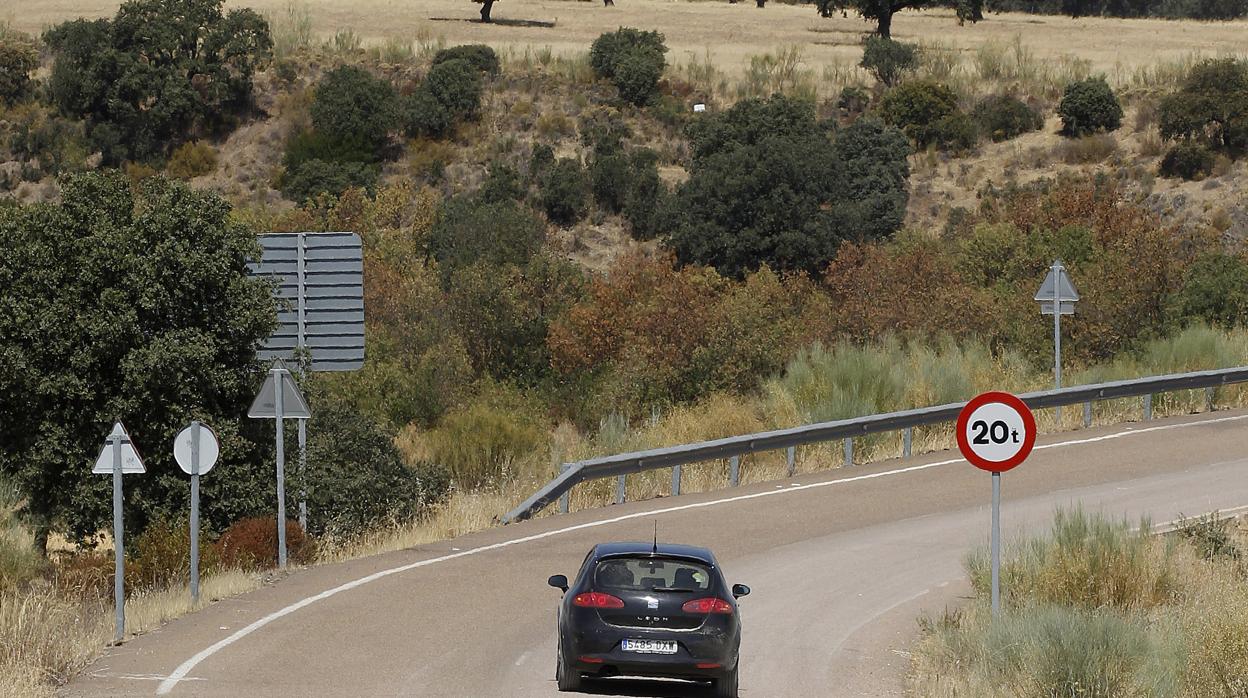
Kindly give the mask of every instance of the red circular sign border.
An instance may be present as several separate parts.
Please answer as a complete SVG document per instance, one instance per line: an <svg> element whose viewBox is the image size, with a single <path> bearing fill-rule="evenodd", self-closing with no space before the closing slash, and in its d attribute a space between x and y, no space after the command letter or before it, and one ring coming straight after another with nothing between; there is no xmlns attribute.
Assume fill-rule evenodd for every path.
<svg viewBox="0 0 1248 698"><path fill-rule="evenodd" d="M970 400L961 410L956 423L955 432L959 448L963 456L973 465L982 470L997 473L1008 471L1018 466L1028 457L1034 446L1037 435L1035 419L1031 411L1022 400L1013 394L997 391L990 391L979 395ZM971 414L981 406L994 402L1004 404L1019 413L1024 423L1024 440L1022 448L1012 457L1003 461L992 461L981 457L972 451L967 437L966 430Z"/></svg>

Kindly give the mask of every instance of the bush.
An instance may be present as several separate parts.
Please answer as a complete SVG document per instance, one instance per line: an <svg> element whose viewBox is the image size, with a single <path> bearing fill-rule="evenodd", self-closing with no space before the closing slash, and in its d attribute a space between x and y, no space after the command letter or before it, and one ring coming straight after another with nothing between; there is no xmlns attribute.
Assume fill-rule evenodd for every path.
<svg viewBox="0 0 1248 698"><path fill-rule="evenodd" d="M1040 130L1043 126L1044 120L1040 113L1015 97L1007 95L991 95L980 100L973 110L971 116L978 125L981 132L987 134L995 143L1010 139L1028 132Z"/></svg>
<svg viewBox="0 0 1248 698"><path fill-rule="evenodd" d="M322 194L338 196L348 189L355 187L361 188L371 193L375 191L380 172L376 165L357 161L328 161L317 159L311 159L300 163L292 170L288 170L283 176L281 190L287 198L301 204Z"/></svg>
<svg viewBox="0 0 1248 698"><path fill-rule="evenodd" d="M317 83L310 111L314 130L332 141L362 144L379 154L388 141L390 132L399 125L400 115L398 98L390 83L357 66L340 66L330 71Z"/></svg>
<svg viewBox="0 0 1248 698"><path fill-rule="evenodd" d="M539 143L534 145L531 153L529 165L529 177L531 181L540 181L540 178L555 164L555 157L553 148L546 144Z"/></svg>
<svg viewBox="0 0 1248 698"><path fill-rule="evenodd" d="M530 211L514 201L489 202L466 197L456 197L446 201L440 209L438 219L429 233L429 254L437 261L445 281L453 270L481 262L494 266L505 265L524 266L540 248L545 239L546 226Z"/></svg>
<svg viewBox="0 0 1248 698"><path fill-rule="evenodd" d="M1070 83L1066 87L1057 111L1063 123L1062 134L1069 136L1080 136L1102 131L1115 131L1121 124L1123 110L1116 96L1103 77L1095 77Z"/></svg>
<svg viewBox="0 0 1248 698"><path fill-rule="evenodd" d="M454 124L454 117L431 92L425 89L417 89L406 100L404 106L404 114L405 134L414 137L440 138L446 135Z"/></svg>
<svg viewBox="0 0 1248 698"><path fill-rule="evenodd" d="M432 62L434 66L454 60L462 60L470 64L480 72L490 75L497 75L500 71L500 62L495 52L491 47L481 44L470 44L457 46L440 50L435 55Z"/></svg>
<svg viewBox="0 0 1248 698"><path fill-rule="evenodd" d="M223 14L221 0L133 0L121 4L113 20L73 20L50 29L43 38L56 57L47 88L52 101L67 115L85 119L89 125L89 136L110 165L129 159L147 159L165 154L168 148L191 135L224 132L252 106L253 73L270 58L272 43L267 22L251 9L233 9Z"/></svg>
<svg viewBox="0 0 1248 698"><path fill-rule="evenodd" d="M904 76L918 68L918 47L889 39L873 35L865 40L863 56L859 66L869 71L881 84L891 88L899 83Z"/></svg>
<svg viewBox="0 0 1248 698"><path fill-rule="evenodd" d="M590 54L590 66L597 77L611 80L619 90L622 98L637 105L642 105L652 100L666 63L664 55L667 50L662 33L620 27L618 31L601 34L592 44Z"/></svg>
<svg viewBox="0 0 1248 698"><path fill-rule="evenodd" d="M1117 139L1111 134L1099 133L1065 140L1056 144L1055 151L1061 161L1067 164L1089 164L1102 162L1114 155L1119 149Z"/></svg>
<svg viewBox="0 0 1248 698"><path fill-rule="evenodd" d="M1213 168L1215 159L1214 154L1205 145L1189 142L1182 142L1171 147L1162 158L1159 165L1159 173L1166 177L1178 177L1188 180L1200 179L1210 174Z"/></svg>
<svg viewBox="0 0 1248 698"><path fill-rule="evenodd" d="M596 204L601 208L613 213L618 213L624 208L630 183L629 178L630 162L627 154L618 150L607 154L596 154L588 169L591 190Z"/></svg>
<svg viewBox="0 0 1248 698"><path fill-rule="evenodd" d="M159 520L150 524L127 548L126 584L128 593L157 589L188 583L190 571L190 538L189 523L185 520ZM219 569L220 561L218 551L201 531L199 560L201 576Z"/></svg>
<svg viewBox="0 0 1248 698"><path fill-rule="evenodd" d="M1200 320L1211 325L1227 329L1248 325L1248 263L1240 257L1219 252L1213 252L1200 257L1185 270L1181 286L1172 300L1174 311L1180 321Z"/></svg>
<svg viewBox="0 0 1248 698"><path fill-rule="evenodd" d="M438 428L429 433L429 445L434 457L449 467L455 485L462 490L508 482L516 461L537 449L544 442L545 434L536 421L527 417L523 408L515 405L493 405L486 401L478 401L467 407L448 414Z"/></svg>
<svg viewBox="0 0 1248 698"><path fill-rule="evenodd" d="M836 105L845 117L857 117L864 113L870 105L871 96L865 89L855 86L847 86L842 89Z"/></svg>
<svg viewBox="0 0 1248 698"><path fill-rule="evenodd" d="M478 198L485 203L495 203L508 201L519 202L525 198L526 191L518 171L511 167L501 163L492 163L489 167L486 178L478 194Z"/></svg>
<svg viewBox="0 0 1248 698"><path fill-rule="evenodd" d="M456 59L435 64L430 70L421 86L420 90L427 90L448 112L455 119L474 119L479 110L483 84L480 74L470 62Z"/></svg>
<svg viewBox="0 0 1248 698"><path fill-rule="evenodd" d="M667 209L670 204L670 193L661 180L657 168L658 155L649 149L639 149L632 152L629 157L629 167L622 212L630 224L632 237L639 240L650 240L665 231L665 227L672 213Z"/></svg>
<svg viewBox="0 0 1248 698"><path fill-rule="evenodd" d="M38 66L38 52L32 44L12 36L0 36L0 105L17 103L29 95L31 82L30 75Z"/></svg>
<svg viewBox="0 0 1248 698"><path fill-rule="evenodd" d="M590 189L588 180L580 161L574 158L561 158L543 175L540 182L539 193L542 207L550 220L558 225L567 227L581 220L587 212Z"/></svg>
<svg viewBox="0 0 1248 698"><path fill-rule="evenodd" d="M834 143L834 150L846 176L845 206L847 217L858 230L860 238L873 239L886 237L901 227L908 202L908 157L911 151L909 144L901 132L873 118L864 118L842 130Z"/></svg>
<svg viewBox="0 0 1248 698"><path fill-rule="evenodd" d="M602 34L592 42L590 53L590 65L595 75L600 78L613 79L616 73L617 62L632 49L639 48L662 57L667 50L663 35L656 31L646 31L623 27L615 31Z"/></svg>
<svg viewBox="0 0 1248 698"><path fill-rule="evenodd" d="M743 100L725 112L712 114L691 122L688 133L694 155L689 178L677 192L669 241L681 262L713 265L720 273L735 276L764 264L776 269L800 269L815 273L822 271L844 238L862 238L886 227L857 217L862 208L852 194L867 189L891 189L900 181L900 191L905 192L905 179L894 176L907 170L905 144L888 137L863 139L862 148L846 146L838 151L825 125L816 121L812 103L780 96L765 100ZM857 160L852 165L842 158L849 156Z"/></svg>
<svg viewBox="0 0 1248 698"><path fill-rule="evenodd" d="M251 570L273 569L278 563L278 538L275 517L254 517L240 520L231 525L222 535L217 543L221 563L224 567ZM312 540L306 536L296 520L287 520L286 526L287 558L293 564L307 564L315 558L315 547Z"/></svg>
<svg viewBox="0 0 1248 698"><path fill-rule="evenodd" d="M310 532L350 538L384 525L409 522L425 515L431 505L444 499L449 489L449 473L443 468L425 462L412 469L404 465L391 437L352 406L340 403L318 405L308 446L308 460L310 471L308 499Z"/></svg>
<svg viewBox="0 0 1248 698"><path fill-rule="evenodd" d="M1163 138L1189 140L1205 145L1211 149L1237 155L1248 149L1248 62L1230 58L1206 60L1192 67L1178 91L1163 98L1158 106L1159 129Z"/></svg>
<svg viewBox="0 0 1248 698"><path fill-rule="evenodd" d="M651 101L657 92L657 87L665 66L663 55L641 47L633 47L623 52L616 61L613 82L617 87L622 98L635 105L643 106Z"/></svg>
<svg viewBox="0 0 1248 698"><path fill-rule="evenodd" d="M214 172L217 166L217 157L216 152L209 144L202 141L195 141L186 143L174 150L169 159L166 170L169 176L179 179L187 180Z"/></svg>
<svg viewBox="0 0 1248 698"><path fill-rule="evenodd" d="M946 85L933 80L924 79L906 82L886 93L881 104L881 114L886 122L897 127L919 147L933 146L952 150L963 150L973 146L977 136L974 124L958 110L958 99L956 93Z"/></svg>

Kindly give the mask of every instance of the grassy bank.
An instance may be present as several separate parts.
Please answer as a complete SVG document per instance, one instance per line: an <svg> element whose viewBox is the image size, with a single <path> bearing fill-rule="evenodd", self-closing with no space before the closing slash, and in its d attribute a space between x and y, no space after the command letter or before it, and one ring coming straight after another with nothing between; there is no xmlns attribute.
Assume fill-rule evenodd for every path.
<svg viewBox="0 0 1248 698"><path fill-rule="evenodd" d="M965 608L922 622L923 636L914 654L911 687L915 695L938 697L968 696L1028 698L1044 696L1186 698L1245 695L1248 690L1248 587L1243 556L1248 536L1235 522L1208 517L1184 522L1173 535L1153 536L1147 522L1139 526L1077 511L1058 511L1050 533L1020 542L1006 552L1002 570L1003 615L994 621L989 606L988 565L983 552L970 556L966 565L976 596Z"/></svg>

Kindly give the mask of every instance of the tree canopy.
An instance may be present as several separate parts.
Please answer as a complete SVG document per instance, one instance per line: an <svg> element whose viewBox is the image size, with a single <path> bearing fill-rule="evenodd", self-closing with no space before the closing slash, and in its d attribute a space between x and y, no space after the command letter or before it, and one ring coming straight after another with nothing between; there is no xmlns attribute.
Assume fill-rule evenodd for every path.
<svg viewBox="0 0 1248 698"><path fill-rule="evenodd" d="M67 115L85 119L90 137L109 162L157 157L184 140L219 130L251 105L253 72L270 57L272 43L267 22L251 9L233 9L223 14L223 0L131 0L122 4L113 20L75 20L53 27L44 38L56 57L48 87L53 102Z"/></svg>
<svg viewBox="0 0 1248 698"><path fill-rule="evenodd" d="M765 264L773 268L821 272L842 241L870 239L891 233L900 224L907 200L908 144L901 132L868 119L849 127L834 140L830 125L816 121L813 104L776 95L768 100L744 100L726 112L693 122L689 130L693 159L690 179L678 190L669 242L682 263L711 264L722 273L736 276Z"/></svg>
<svg viewBox="0 0 1248 698"><path fill-rule="evenodd" d="M269 284L246 277L246 260L256 252L253 233L227 221L229 206L217 196L160 178L149 179L139 193L123 175L90 173L65 179L61 202L0 208L0 320L0 472L14 480L28 499L27 513L39 531L58 530L88 538L109 521L111 480L89 472L114 420L123 420L146 462L148 474L125 479L127 525L141 529L151 517L185 514L188 481L172 459L171 439L194 417L215 428L222 442L221 464L203 483L205 524L218 530L237 518L271 510L274 487L270 469L259 466L270 453L256 435L262 425L243 416L260 378L254 350L276 323Z"/></svg>
<svg viewBox="0 0 1248 698"><path fill-rule="evenodd" d="M893 15L905 9L924 9L938 7L954 9L959 23L968 21L975 22L983 19L983 0L816 0L816 6L821 16L830 17L835 12L853 9L865 20L877 23L876 33L883 38L891 38L891 27Z"/></svg>

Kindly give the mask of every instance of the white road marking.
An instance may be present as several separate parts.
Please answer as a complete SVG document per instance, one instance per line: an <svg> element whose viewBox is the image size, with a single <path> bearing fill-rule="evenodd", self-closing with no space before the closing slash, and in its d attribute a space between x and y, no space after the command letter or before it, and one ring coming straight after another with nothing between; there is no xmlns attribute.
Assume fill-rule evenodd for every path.
<svg viewBox="0 0 1248 698"><path fill-rule="evenodd" d="M303 599L259 619L208 647L183 662L158 686L157 695L166 695L200 663L259 629L279 619L314 603L392 575L439 563L587 529L605 526L629 520L715 506L800 491L905 474L966 461L962 457L935 462L781 489L765 491L629 514L585 523L457 552L380 571ZM1188 428L1248 419L1248 414L1214 419L1144 428L1127 427L1123 431L1096 437L1037 445L1035 450L1087 444L1160 431Z"/></svg>

